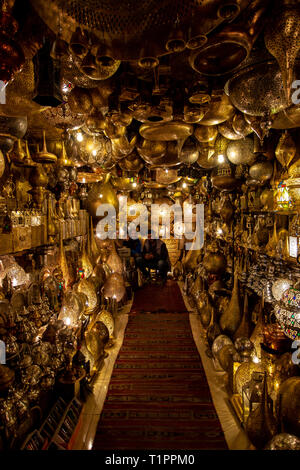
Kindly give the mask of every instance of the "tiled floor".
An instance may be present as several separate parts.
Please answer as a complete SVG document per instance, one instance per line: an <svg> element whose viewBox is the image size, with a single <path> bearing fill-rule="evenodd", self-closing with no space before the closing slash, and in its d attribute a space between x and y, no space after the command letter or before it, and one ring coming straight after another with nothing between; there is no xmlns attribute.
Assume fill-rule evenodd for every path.
<svg viewBox="0 0 300 470"><path fill-rule="evenodd" d="M224 378L225 372L216 371L213 361L205 353L206 348L203 338L203 331L199 317L192 309L189 305L188 300L182 289L183 285L180 283L181 291L188 311L190 311L190 323L195 342L200 355L205 370L213 401L223 429L229 450L245 450L250 448L250 443L245 433L235 418L228 401L228 395L224 386ZM123 342L124 334L128 320L128 314L131 308L132 302L129 302L122 310L118 312L115 318L115 336L116 340L114 345L109 351L109 355L104 361L104 365L95 382L93 392L88 399L84 406L82 418L82 424L72 450L88 450L92 449L95 434L106 396L114 365Z"/></svg>

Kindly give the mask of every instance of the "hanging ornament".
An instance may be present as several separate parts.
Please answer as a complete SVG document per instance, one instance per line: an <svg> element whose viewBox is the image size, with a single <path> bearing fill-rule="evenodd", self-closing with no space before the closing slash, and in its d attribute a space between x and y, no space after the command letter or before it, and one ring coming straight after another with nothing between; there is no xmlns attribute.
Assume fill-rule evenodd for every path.
<svg viewBox="0 0 300 470"><path fill-rule="evenodd" d="M284 2L278 2L273 11L264 33L264 37L265 45L268 50L276 59L280 67L283 83L285 95L288 103L290 103L291 91L295 61L300 47L300 14L299 3L290 1Z"/></svg>
<svg viewBox="0 0 300 470"><path fill-rule="evenodd" d="M189 164L189 165L194 163L198 160L199 154L198 146L196 141L194 137L188 137L190 138L186 139L178 155L178 158L182 163Z"/></svg>
<svg viewBox="0 0 300 470"><path fill-rule="evenodd" d="M294 142L289 132L286 130L281 136L280 138L277 146L275 152L276 157L282 166L284 170L287 170L296 153L296 147Z"/></svg>
<svg viewBox="0 0 300 470"><path fill-rule="evenodd" d="M250 125L250 124L246 122L244 115L244 114L237 112L234 116L232 120L232 127L235 133L240 135L241 137L245 137L250 134L251 134L253 130Z"/></svg>
<svg viewBox="0 0 300 470"><path fill-rule="evenodd" d="M244 116L246 121L250 126L257 136L259 139L262 146L263 144L264 138L268 135L269 129L271 126L271 121L266 117L250 116L252 115L245 114Z"/></svg>
<svg viewBox="0 0 300 470"><path fill-rule="evenodd" d="M235 142L230 142L227 147L227 156L230 162L236 165L245 164L249 165L253 164L256 157L253 151L253 140L248 137L239 140Z"/></svg>

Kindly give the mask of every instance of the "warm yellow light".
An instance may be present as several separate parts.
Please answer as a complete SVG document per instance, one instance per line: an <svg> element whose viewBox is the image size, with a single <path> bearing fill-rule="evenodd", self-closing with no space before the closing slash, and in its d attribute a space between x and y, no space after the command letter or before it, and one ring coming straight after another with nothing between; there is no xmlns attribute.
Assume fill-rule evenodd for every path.
<svg viewBox="0 0 300 470"><path fill-rule="evenodd" d="M218 163L224 163L225 159L224 155L223 154L219 154L218 157Z"/></svg>
<svg viewBox="0 0 300 470"><path fill-rule="evenodd" d="M253 357L253 362L255 363L259 363L260 361L258 357L256 356Z"/></svg>
<svg viewBox="0 0 300 470"><path fill-rule="evenodd" d="M187 186L186 182L183 182L182 187L182 188L186 188Z"/></svg>
<svg viewBox="0 0 300 470"><path fill-rule="evenodd" d="M83 134L80 132L78 132L76 136L76 138L78 142L82 142L83 140Z"/></svg>
<svg viewBox="0 0 300 470"><path fill-rule="evenodd" d="M133 186L135 188L137 185L136 181L135 183L134 181L132 184L132 188Z"/></svg>

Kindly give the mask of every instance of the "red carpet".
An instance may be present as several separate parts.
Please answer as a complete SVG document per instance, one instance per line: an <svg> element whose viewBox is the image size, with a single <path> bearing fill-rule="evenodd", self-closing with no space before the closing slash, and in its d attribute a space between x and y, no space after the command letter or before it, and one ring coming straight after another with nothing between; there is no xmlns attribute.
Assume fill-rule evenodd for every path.
<svg viewBox="0 0 300 470"><path fill-rule="evenodd" d="M162 287L158 285L152 284L147 285L139 290L135 294L134 301L132 306L131 313L142 312L164 312L168 313L175 312L185 312L187 311L177 282L168 280L165 285Z"/></svg>
<svg viewBox="0 0 300 470"><path fill-rule="evenodd" d="M131 449L142 450L147 449L186 450L199 449L216 450L227 449L223 433L212 402L202 363L192 336L188 313L164 313L156 315L144 313L140 313L129 317L123 345L115 364L103 410L99 421L94 443L93 450L125 450ZM157 300L153 296L152 303Z"/></svg>

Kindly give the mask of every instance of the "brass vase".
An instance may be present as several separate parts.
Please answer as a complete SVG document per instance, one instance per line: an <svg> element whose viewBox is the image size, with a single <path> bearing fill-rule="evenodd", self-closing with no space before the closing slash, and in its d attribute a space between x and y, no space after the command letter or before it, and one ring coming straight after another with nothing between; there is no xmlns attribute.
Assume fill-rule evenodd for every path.
<svg viewBox="0 0 300 470"><path fill-rule="evenodd" d="M63 243L62 226L60 228L59 248L58 265L62 273L65 287L66 288L70 287L71 281L71 277L69 272L68 263L66 257Z"/></svg>
<svg viewBox="0 0 300 470"><path fill-rule="evenodd" d="M199 263L199 259L201 255L202 251L201 249L193 249L196 248L196 241L194 241L193 240L191 249L188 252L183 260L183 265L185 272L192 271L197 267Z"/></svg>
<svg viewBox="0 0 300 470"><path fill-rule="evenodd" d="M54 216L53 212L52 205L50 198L48 198L48 202L47 221L47 232L48 242L50 243L54 243L56 239L57 232L55 223L54 222Z"/></svg>
<svg viewBox="0 0 300 470"><path fill-rule="evenodd" d="M254 344L256 355L260 360L261 358L261 343L262 345L264 339L263 335L264 323L263 317L264 299L264 293L258 306L258 315L256 324L254 329L250 337L251 342Z"/></svg>
<svg viewBox="0 0 300 470"><path fill-rule="evenodd" d="M221 219L227 224L233 219L234 211L235 208L234 207L229 197L225 197L224 201L221 208L220 213Z"/></svg>
<svg viewBox="0 0 300 470"><path fill-rule="evenodd" d="M69 158L66 153L65 145L63 141L62 142L62 149L61 154L57 161L57 166L60 167L73 167L73 163Z"/></svg>
<svg viewBox="0 0 300 470"><path fill-rule="evenodd" d="M48 152L47 148L46 141L45 131L43 129L43 147L41 151L39 152L34 156L34 160L39 163L43 163L47 164L48 163L52 163L50 164L56 163L57 159L56 155L52 153Z"/></svg>
<svg viewBox="0 0 300 470"><path fill-rule="evenodd" d="M210 323L206 332L206 337L209 347L211 347L214 341L217 337L217 336L221 335L221 330L217 320L217 312L215 308L213 308Z"/></svg>
<svg viewBox="0 0 300 470"><path fill-rule="evenodd" d="M246 424L246 432L250 440L254 446L258 449L263 449L264 447L271 439L277 432L277 424L269 405L267 383L267 375L265 371L264 375L263 390L261 403L249 414Z"/></svg>
<svg viewBox="0 0 300 470"><path fill-rule="evenodd" d="M249 317L248 304L248 294L246 291L244 295L243 314L242 319L240 324L238 328L234 334L234 339L236 339L240 337L249 338L250 336L251 330L251 326Z"/></svg>
<svg viewBox="0 0 300 470"><path fill-rule="evenodd" d="M205 329L209 327L213 315L213 311L214 309L212 304L208 295L206 297L206 301L204 307L200 310L199 311L200 320L202 325Z"/></svg>
<svg viewBox="0 0 300 470"><path fill-rule="evenodd" d="M85 279L88 279L91 275L93 271L93 265L88 252L89 250L89 246L88 247L88 251L86 245L89 245L89 232L88 233L87 240L86 242L83 238L82 243L82 249L80 258L79 263L79 267L83 270Z"/></svg>
<svg viewBox="0 0 300 470"><path fill-rule="evenodd" d="M219 248L217 243L215 239L211 244L207 251L207 252L204 257L202 263L204 267L209 274L218 274L216 275L223 273L226 269L227 263L226 258L223 254L219 249Z"/></svg>
<svg viewBox="0 0 300 470"><path fill-rule="evenodd" d="M223 333L231 337L233 337L239 326L241 322L242 318L242 314L240 302L239 287L238 276L236 271L234 275L234 284L232 294L228 308L222 314L219 321L220 327Z"/></svg>
<svg viewBox="0 0 300 470"><path fill-rule="evenodd" d="M90 240L91 256L92 261L93 259L94 264L98 258L99 254L99 251L95 238L94 230L92 217L90 215Z"/></svg>

